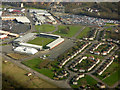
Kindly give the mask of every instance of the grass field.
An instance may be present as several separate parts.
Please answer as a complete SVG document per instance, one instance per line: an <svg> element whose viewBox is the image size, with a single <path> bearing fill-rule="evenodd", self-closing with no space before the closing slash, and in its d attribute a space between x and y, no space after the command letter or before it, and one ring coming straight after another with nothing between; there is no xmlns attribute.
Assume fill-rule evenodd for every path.
<svg viewBox="0 0 120 90"><path fill-rule="evenodd" d="M116 25L114 23L108 23L104 26L109 26Z"/></svg>
<svg viewBox="0 0 120 90"><path fill-rule="evenodd" d="M38 58L34 58L34 59L22 62L24 64L27 66L28 66L33 69L39 72L40 73L41 73L51 78L53 78L54 72L53 74L53 70L52 72L53 68L49 69L47 68L43 68L39 69L38 66L40 63L44 62L44 60Z"/></svg>
<svg viewBox="0 0 120 90"><path fill-rule="evenodd" d="M104 57L99 55L90 54L86 54L86 56L90 57L88 56L94 56L95 58L104 59Z"/></svg>
<svg viewBox="0 0 120 90"><path fill-rule="evenodd" d="M103 76L107 75L109 72L111 74L112 73L118 69L118 63L117 62L113 62L103 73L102 75L98 76L100 79L103 79Z"/></svg>
<svg viewBox="0 0 120 90"><path fill-rule="evenodd" d="M104 82L109 85L111 86L115 84L116 82L120 80L119 76L120 74L120 70L116 70L118 71L113 72L110 76L104 79L103 82Z"/></svg>
<svg viewBox="0 0 120 90"><path fill-rule="evenodd" d="M54 34L56 34L60 35L64 37L71 37L75 35L82 27L83 26L70 26L64 25L66 26L62 25L59 25L58 27L58 31L54 32ZM61 33L60 31L61 29L65 29L67 27L71 28L70 29L68 33L66 34Z"/></svg>
<svg viewBox="0 0 120 90"><path fill-rule="evenodd" d="M78 39L81 38L87 37L88 34L91 29L90 27L87 27L83 30L82 31L77 37Z"/></svg>
<svg viewBox="0 0 120 90"><path fill-rule="evenodd" d="M101 76L96 76L100 79L104 81L102 82L104 82L109 85L110 85L110 86L114 84L119 80L120 80L120 78L118 78L120 73L119 66L118 62L113 62L103 73ZM105 76L109 76L105 78L102 77Z"/></svg>
<svg viewBox="0 0 120 90"><path fill-rule="evenodd" d="M28 42L28 43L37 45L44 46L53 41L55 40L51 38L38 37L34 39Z"/></svg>
<svg viewBox="0 0 120 90"><path fill-rule="evenodd" d="M40 31L41 32L45 32L43 33L48 32L50 32L56 29L55 28L53 25L44 24L42 25L36 25L35 28L39 33L39 29Z"/></svg>
<svg viewBox="0 0 120 90"><path fill-rule="evenodd" d="M106 29L106 30L110 31L108 30L114 30L112 29L114 28L110 27Z"/></svg>
<svg viewBox="0 0 120 90"><path fill-rule="evenodd" d="M79 81L78 79L78 85L72 85L71 84L72 88L77 88L82 85L86 85L89 84L91 86L95 85L96 83L97 85L97 81L90 76L86 75L85 77L80 79Z"/></svg>
<svg viewBox="0 0 120 90"><path fill-rule="evenodd" d="M32 76L29 77L26 75L28 72L11 63L12 62L6 62L8 63L3 63L2 66L2 73L9 77L10 77L19 84L25 87L26 88L57 88L57 87L39 78L40 77Z"/></svg>

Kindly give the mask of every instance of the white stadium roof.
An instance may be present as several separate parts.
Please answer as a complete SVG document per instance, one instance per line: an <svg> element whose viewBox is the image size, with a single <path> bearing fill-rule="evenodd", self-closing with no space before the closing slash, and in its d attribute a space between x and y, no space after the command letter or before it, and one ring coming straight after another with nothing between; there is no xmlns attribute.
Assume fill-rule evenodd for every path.
<svg viewBox="0 0 120 90"><path fill-rule="evenodd" d="M65 40L63 38L59 38L49 44L45 46L50 47L50 49L51 49L63 42Z"/></svg>
<svg viewBox="0 0 120 90"><path fill-rule="evenodd" d="M24 43L19 43L19 45L30 47L38 49L40 49L41 51L42 47L42 46L32 44Z"/></svg>
<svg viewBox="0 0 120 90"><path fill-rule="evenodd" d="M14 50L14 51L22 53L33 54L37 53L39 51L33 48L20 46L18 48L17 46Z"/></svg>
<svg viewBox="0 0 120 90"><path fill-rule="evenodd" d="M16 17L16 20L19 22L26 23L30 23L30 20L26 17Z"/></svg>

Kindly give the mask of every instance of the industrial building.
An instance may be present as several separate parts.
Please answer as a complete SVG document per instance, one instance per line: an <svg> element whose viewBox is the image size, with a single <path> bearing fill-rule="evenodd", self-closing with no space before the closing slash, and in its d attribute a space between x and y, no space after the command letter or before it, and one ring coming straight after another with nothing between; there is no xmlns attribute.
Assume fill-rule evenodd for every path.
<svg viewBox="0 0 120 90"><path fill-rule="evenodd" d="M0 35L0 39L2 39L7 38L7 35Z"/></svg>
<svg viewBox="0 0 120 90"><path fill-rule="evenodd" d="M24 23L25 25L25 23L29 24L30 22L30 20L25 16L2 16L2 18L1 16L2 20L15 20L20 23Z"/></svg>
<svg viewBox="0 0 120 90"><path fill-rule="evenodd" d="M21 46L18 47L17 47L13 50L16 52L22 53L31 54L33 55L39 51L33 48Z"/></svg>
<svg viewBox="0 0 120 90"><path fill-rule="evenodd" d="M14 33L11 33L6 31L0 30L0 34L3 34L16 37L19 37L19 35Z"/></svg>
<svg viewBox="0 0 120 90"><path fill-rule="evenodd" d="M57 22L50 13L49 14L46 10L34 9L30 9L29 11L32 15L34 18L33 18L35 21L36 22L35 25L39 25L47 23L52 24L56 24Z"/></svg>
<svg viewBox="0 0 120 90"><path fill-rule="evenodd" d="M22 23L23 23L26 24L24 23L29 24L30 22L30 20L26 17L16 17L17 22Z"/></svg>
<svg viewBox="0 0 120 90"><path fill-rule="evenodd" d="M29 12L32 13L47 13L47 11L46 10L34 9L30 9Z"/></svg>

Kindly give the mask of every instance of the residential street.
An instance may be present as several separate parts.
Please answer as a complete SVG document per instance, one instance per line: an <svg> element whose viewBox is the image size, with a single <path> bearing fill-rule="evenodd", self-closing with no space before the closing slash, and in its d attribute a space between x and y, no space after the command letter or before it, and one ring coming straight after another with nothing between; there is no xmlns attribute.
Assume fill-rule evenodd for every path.
<svg viewBox="0 0 120 90"><path fill-rule="evenodd" d="M72 47L75 46L75 40L80 40L75 38L88 26L83 26L74 36L70 38L66 37L64 37L64 42L61 43L61 44L54 48L49 50L44 51L40 51L34 55L29 55L31 56L23 59L17 60L15 60L7 56L6 54L12 53L16 53L13 51L13 47L12 44L9 44L4 46L0 46L0 53L5 59L5 60L9 61L13 63L19 67L30 72L34 75L41 78L42 79L48 82L61 88L67 88L65 89L69 88L72 89L69 83L70 83L71 78L72 78L80 73L77 72L77 73L70 70L69 70L68 66L72 64L74 60L78 59L80 57L84 56L91 53L88 52L91 47L92 46L100 41L98 41L100 35L100 31L104 29L104 28L101 27L98 31L96 35L95 40L91 41L84 41L86 42L90 42L91 44L87 46L88 47L84 49L84 50L71 60L65 64L64 69L68 71L70 75L66 78L68 79L62 80L55 80L51 79L48 77L36 71L29 67L24 65L23 63L22 65L22 61L30 60L34 58L39 58L45 55L47 55L49 56L45 59L54 60L59 56ZM85 74L91 76L93 78L98 82L100 82L106 85L107 88L115 88L118 84L120 82L116 82L113 86L109 86L101 80L94 75L92 74L101 67L107 59L113 55L114 55L114 54L119 48L117 45L116 48L110 52L107 56L102 56L105 58L101 60L100 64L99 64L91 71L83 74ZM31 23L30 22L31 29L25 33L24 34L36 31L35 28L34 22L32 16L31 18L29 11L28 13L27 9L25 13L28 18L29 19ZM58 23L57 25L53 25L55 26L55 30L54 30L50 32L47 33L52 33L57 31L58 29ZM13 40L9 41L10 42ZM73 53L74 55L74 52Z"/></svg>

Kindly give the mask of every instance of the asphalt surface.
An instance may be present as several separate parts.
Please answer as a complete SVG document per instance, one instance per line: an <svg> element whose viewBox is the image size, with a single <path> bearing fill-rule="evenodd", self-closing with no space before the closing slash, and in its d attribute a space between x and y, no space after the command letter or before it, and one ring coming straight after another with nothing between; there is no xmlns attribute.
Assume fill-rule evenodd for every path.
<svg viewBox="0 0 120 90"><path fill-rule="evenodd" d="M73 42L73 41L70 40L65 38L65 41L59 45L49 51L50 56L47 58L51 59L55 59L56 58L67 50L75 45Z"/></svg>

